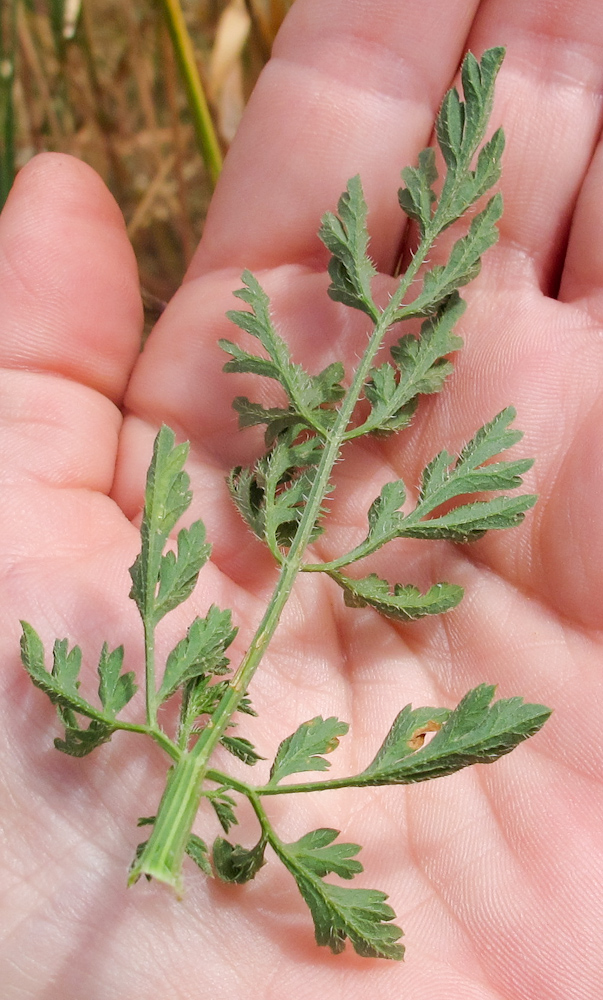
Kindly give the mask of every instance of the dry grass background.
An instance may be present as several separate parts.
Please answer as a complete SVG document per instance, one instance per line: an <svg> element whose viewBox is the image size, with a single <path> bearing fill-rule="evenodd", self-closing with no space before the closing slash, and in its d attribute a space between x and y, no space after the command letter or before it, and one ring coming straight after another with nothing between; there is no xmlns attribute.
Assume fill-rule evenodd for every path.
<svg viewBox="0 0 603 1000"><path fill-rule="evenodd" d="M166 0L0 0L0 155L5 193L15 171L36 153L45 150L68 152L88 162L101 174L121 205L138 260L142 287L152 313L154 300L167 301L177 288L200 235L212 188L211 176L198 147L189 100L181 78L174 42L166 23ZM167 0L182 11L220 145L225 152L232 139L247 97L269 54L274 36L293 0Z"/></svg>

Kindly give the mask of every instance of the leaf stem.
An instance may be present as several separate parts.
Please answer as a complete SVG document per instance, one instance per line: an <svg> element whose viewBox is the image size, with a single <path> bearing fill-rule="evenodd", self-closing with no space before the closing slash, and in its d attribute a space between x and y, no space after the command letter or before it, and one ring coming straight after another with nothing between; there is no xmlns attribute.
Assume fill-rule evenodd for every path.
<svg viewBox="0 0 603 1000"><path fill-rule="evenodd" d="M145 659L145 695L147 724L151 729L158 730L157 713L157 697L155 677L155 658L154 651L155 639L154 635L155 627L152 611L148 610L143 616Z"/></svg>
<svg viewBox="0 0 603 1000"><path fill-rule="evenodd" d="M128 884L133 884L142 873L172 885L180 896L182 885L181 866L185 850L199 805L201 784L204 776L190 754L184 753L168 773L166 785L153 827L153 832L141 855L131 869Z"/></svg>
<svg viewBox="0 0 603 1000"><path fill-rule="evenodd" d="M362 774L342 778L326 779L308 782L300 782L283 785L252 786L216 769L211 768L206 771L206 778L239 793L243 794L253 802L254 797L270 796L282 794L331 790L371 783L368 779L364 782Z"/></svg>
<svg viewBox="0 0 603 1000"><path fill-rule="evenodd" d="M149 736L177 763L183 754L179 748L167 735L159 726L142 725L116 720L113 724L116 730L138 733Z"/></svg>
<svg viewBox="0 0 603 1000"><path fill-rule="evenodd" d="M323 572L335 576L336 571L367 556L389 541L398 536L400 532L393 532L388 535L380 536L378 542L370 543L368 539L365 540L349 552L339 558L323 563L311 563L305 564L302 568L302 572Z"/></svg>

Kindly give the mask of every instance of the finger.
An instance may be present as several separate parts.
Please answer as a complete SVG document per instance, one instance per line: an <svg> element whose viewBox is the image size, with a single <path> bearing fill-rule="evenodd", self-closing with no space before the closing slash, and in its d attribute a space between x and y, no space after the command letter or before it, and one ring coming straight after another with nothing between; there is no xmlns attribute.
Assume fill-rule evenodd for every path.
<svg viewBox="0 0 603 1000"><path fill-rule="evenodd" d="M594 156L580 194L573 219L559 294L560 299L583 307L598 325L603 322L603 143L600 143Z"/></svg>
<svg viewBox="0 0 603 1000"><path fill-rule="evenodd" d="M91 485L101 457L107 420L113 450L120 416L114 405L119 404L140 345L141 309L135 262L118 208L97 175L83 163L66 156L51 154L35 158L19 174L0 219L0 424L3 476L14 475L16 465L37 478L47 477L53 482ZM103 487L111 474L110 464L102 472Z"/></svg>
<svg viewBox="0 0 603 1000"><path fill-rule="evenodd" d="M97 175L83 163L66 156L47 154L32 160L19 175L2 215L0 226L0 316L1 322L0 363L3 367L28 367L63 375L94 388L119 404L140 342L141 305L137 291L135 263L119 210Z"/></svg>
<svg viewBox="0 0 603 1000"><path fill-rule="evenodd" d="M474 52L504 42L508 50L498 84L494 118L502 121L507 139L502 178L505 208L500 227L500 243L489 264L494 263L496 280L500 280L501 269L510 283L538 282L547 295L556 295L574 205L594 150L601 127L602 111L599 96L603 88L603 64L600 57L603 40L603 5L586 0L563 0L553 5L535 0L488 0L480 6L467 42Z"/></svg>
<svg viewBox="0 0 603 1000"><path fill-rule="evenodd" d="M381 268L388 269L396 259L400 235L400 213L395 201L401 168L415 159L417 151L429 141L436 110L461 58L477 1L435 0L427 4L386 0L375 7L374 0L297 0L286 20L274 48L273 57L262 74L230 152L210 210L203 239L188 276L227 266L259 269L284 262L311 261L322 253L315 235L322 212L333 208L349 177L361 173L371 214L372 253Z"/></svg>

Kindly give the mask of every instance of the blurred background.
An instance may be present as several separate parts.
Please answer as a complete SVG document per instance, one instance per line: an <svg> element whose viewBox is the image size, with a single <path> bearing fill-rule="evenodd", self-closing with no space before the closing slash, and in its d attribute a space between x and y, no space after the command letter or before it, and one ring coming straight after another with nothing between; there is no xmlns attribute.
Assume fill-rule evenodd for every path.
<svg viewBox="0 0 603 1000"><path fill-rule="evenodd" d="M249 94L270 52L274 38L292 0L0 0L0 204L5 201L16 171L38 152L49 150L73 154L91 164L105 180L122 209L137 257L149 323L177 288L201 234L205 214L223 156L231 142Z"/></svg>

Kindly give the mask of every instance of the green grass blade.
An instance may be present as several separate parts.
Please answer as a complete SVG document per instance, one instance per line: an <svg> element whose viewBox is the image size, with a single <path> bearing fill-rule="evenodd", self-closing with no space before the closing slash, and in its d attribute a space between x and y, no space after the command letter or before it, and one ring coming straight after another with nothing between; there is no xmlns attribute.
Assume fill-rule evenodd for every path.
<svg viewBox="0 0 603 1000"><path fill-rule="evenodd" d="M194 126L198 146L213 183L216 183L222 167L222 154L197 66L192 42L185 21L179 0L161 0L177 61L183 78Z"/></svg>
<svg viewBox="0 0 603 1000"><path fill-rule="evenodd" d="M0 9L0 208L4 205L15 176L15 131L16 127L13 94L13 85L16 43L16 0L11 0Z"/></svg>

